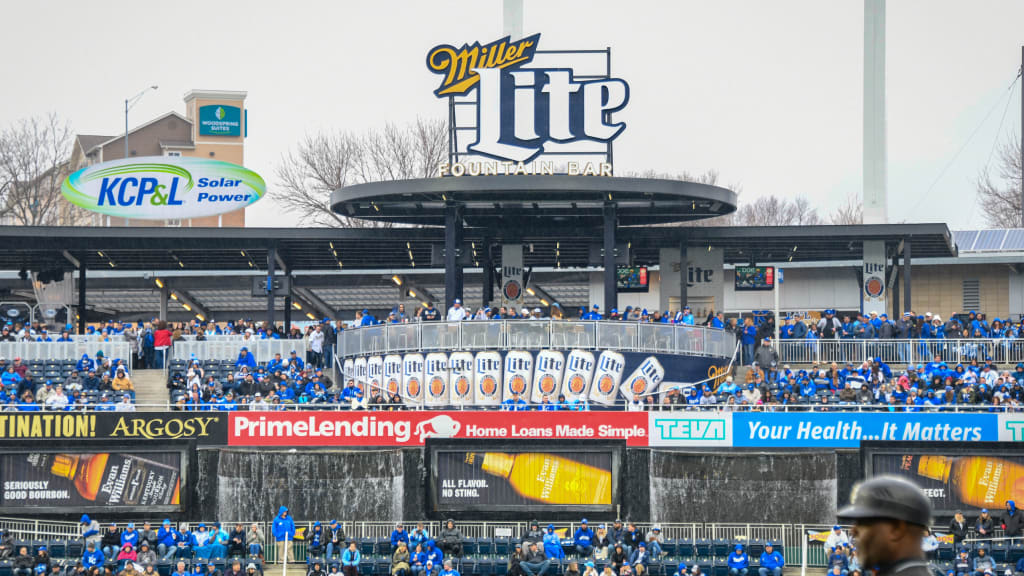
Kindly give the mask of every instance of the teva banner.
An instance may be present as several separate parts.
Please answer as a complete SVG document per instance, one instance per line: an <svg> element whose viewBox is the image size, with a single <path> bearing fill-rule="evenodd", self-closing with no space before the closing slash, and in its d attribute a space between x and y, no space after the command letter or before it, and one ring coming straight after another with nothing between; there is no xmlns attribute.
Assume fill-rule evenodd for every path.
<svg viewBox="0 0 1024 576"><path fill-rule="evenodd" d="M557 412L557 419L549 412L480 412L466 411L436 412L401 411L397 412L250 412L229 414L228 446L422 446L427 438L567 440L626 440L628 446L640 447L647 446L647 414L636 412Z"/></svg>
<svg viewBox="0 0 1024 576"><path fill-rule="evenodd" d="M579 142L607 143L618 137L626 127L624 122L611 122L611 114L624 108L629 100L629 86L619 78L581 79L571 67L549 67L531 66L540 42L540 33L522 39L502 38L483 45L479 41L461 46L439 45L428 51L426 63L429 70L443 78L434 95L444 98L476 95L477 118L475 125L475 140L467 149L473 153L512 163L527 163L548 150ZM451 174L459 176L453 165Z"/></svg>
<svg viewBox="0 0 1024 576"><path fill-rule="evenodd" d="M199 108L199 134L203 135L236 137L241 135L241 109L233 106L219 105L207 105Z"/></svg>
<svg viewBox="0 0 1024 576"><path fill-rule="evenodd" d="M722 446L764 448L859 448L861 441L876 440L925 442L980 442L997 440L999 436L997 414L931 413L843 412L821 413L795 412L791 413L769 412L650 412L649 446Z"/></svg>
<svg viewBox="0 0 1024 576"><path fill-rule="evenodd" d="M68 201L82 208L108 215L126 218L162 220L211 216L244 208L262 198L266 191L266 184L258 174L239 165L215 160L187 157L167 157L158 156L116 160L87 167L72 174L65 181L61 190Z"/></svg>

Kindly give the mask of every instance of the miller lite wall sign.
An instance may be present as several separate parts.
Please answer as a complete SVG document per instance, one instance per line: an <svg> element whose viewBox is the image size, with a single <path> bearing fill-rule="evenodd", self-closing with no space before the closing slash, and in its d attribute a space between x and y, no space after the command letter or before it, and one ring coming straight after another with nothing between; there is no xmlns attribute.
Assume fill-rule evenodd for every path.
<svg viewBox="0 0 1024 576"><path fill-rule="evenodd" d="M658 390L660 384L664 378L665 370L659 361L653 356L648 356L630 375L621 385L620 388L622 395L627 401L631 401L634 394L642 396Z"/></svg>
<svg viewBox="0 0 1024 576"><path fill-rule="evenodd" d="M524 297L523 250L521 244L507 244L502 246L501 291L501 305L507 307L514 307L518 310L523 306Z"/></svg>
<svg viewBox="0 0 1024 576"><path fill-rule="evenodd" d="M457 97L472 104L475 95L476 122L469 130L475 133L465 151L469 156L492 158L494 162L459 162L440 165L440 176L534 174L553 173L555 162L532 162L546 152L579 152L586 145L592 150L617 138L625 128L625 123L612 121L612 114L624 108L629 100L629 87L623 79L593 75L593 70L573 70L574 60L565 61L565 65L551 54L545 54L542 65L533 61L542 37L538 34L520 39L506 37L484 44L478 41L460 45L439 45L427 52L426 67L442 78L434 94L439 98ZM611 176L611 164L606 162L563 162L569 175Z"/></svg>
<svg viewBox="0 0 1024 576"><path fill-rule="evenodd" d="M370 398L376 390L381 390L383 381L383 360L381 356L371 356L367 361L367 374L368 386L364 390L364 398Z"/></svg>
<svg viewBox="0 0 1024 576"><path fill-rule="evenodd" d="M402 394L402 377L403 371L402 356L395 354L384 356L383 365L383 374L382 379L384 391L390 400L390 394Z"/></svg>
<svg viewBox="0 0 1024 576"><path fill-rule="evenodd" d="M354 368L354 360L351 358L347 358L343 363L343 369L342 367L345 382L342 383L347 385L348 380L355 380L356 375Z"/></svg>
<svg viewBox="0 0 1024 576"><path fill-rule="evenodd" d="M533 372L533 356L530 352L519 350L512 350L505 355L504 370L503 400L511 399L514 394L519 394L521 400L529 403L529 391L531 387Z"/></svg>
<svg viewBox="0 0 1024 576"><path fill-rule="evenodd" d="M424 358L422 354L416 353L405 355L403 359L403 375L402 398L407 406L413 407L417 407L421 406L423 398L424 363Z"/></svg>
<svg viewBox="0 0 1024 576"><path fill-rule="evenodd" d="M887 313L886 290L886 253L884 241L864 241L863 246L863 261L862 314L868 314L873 311L879 314Z"/></svg>
<svg viewBox="0 0 1024 576"><path fill-rule="evenodd" d="M449 377L448 357L446 353L435 352L426 354L425 360L424 383L424 405L430 407L446 406L449 402L449 395L448 391Z"/></svg>
<svg viewBox="0 0 1024 576"><path fill-rule="evenodd" d="M560 393L565 362L564 354L556 350L541 350L536 357L532 391L529 401L538 404L542 402L545 395L552 402L556 401Z"/></svg>
<svg viewBox="0 0 1024 576"><path fill-rule="evenodd" d="M592 352L584 350L572 350L567 358L562 389L562 394L564 394L568 403L574 400L588 398L595 366L594 356Z"/></svg>
<svg viewBox="0 0 1024 576"><path fill-rule="evenodd" d="M496 406L501 404L502 384L502 359L500 353L493 351L481 351L476 354L474 365L474 377L476 405L485 406Z"/></svg>
<svg viewBox="0 0 1024 576"><path fill-rule="evenodd" d="M617 352L606 350L599 355L588 401L607 406L614 405L618 396L619 388L625 366L625 361L623 355Z"/></svg>
<svg viewBox="0 0 1024 576"><path fill-rule="evenodd" d="M455 406L474 405L474 358L472 353L462 351L452 353L449 358L449 377L450 403Z"/></svg>
<svg viewBox="0 0 1024 576"><path fill-rule="evenodd" d="M366 386L367 384L367 361L366 357L359 357L355 359L353 367L353 372L357 387L363 390L365 397L367 390Z"/></svg>

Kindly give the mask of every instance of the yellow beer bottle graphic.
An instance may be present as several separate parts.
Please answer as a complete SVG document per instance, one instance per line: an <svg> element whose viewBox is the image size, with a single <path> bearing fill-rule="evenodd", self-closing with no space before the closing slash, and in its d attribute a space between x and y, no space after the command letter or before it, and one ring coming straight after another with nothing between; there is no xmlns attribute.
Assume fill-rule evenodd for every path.
<svg viewBox="0 0 1024 576"><path fill-rule="evenodd" d="M988 456L973 456L952 458L943 456L920 456L915 470L919 475L946 483L950 491L965 504L981 508L997 507L1008 500L1021 501L1024 497L1024 466L1000 458Z"/></svg>
<svg viewBox="0 0 1024 576"><path fill-rule="evenodd" d="M495 477L505 478L517 493L527 499L550 504L595 505L611 505L611 472L556 455L543 453L526 453L512 454L491 452L481 453L466 453L465 462Z"/></svg>

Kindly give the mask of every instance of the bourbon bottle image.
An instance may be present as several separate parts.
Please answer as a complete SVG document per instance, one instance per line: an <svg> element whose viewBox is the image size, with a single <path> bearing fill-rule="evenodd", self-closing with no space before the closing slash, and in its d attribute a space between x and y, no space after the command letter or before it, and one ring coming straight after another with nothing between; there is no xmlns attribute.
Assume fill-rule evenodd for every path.
<svg viewBox="0 0 1024 576"><path fill-rule="evenodd" d="M491 452L485 453L471 453L466 454L465 463L480 469L490 475L506 479L517 493L527 499L550 504L611 505L611 472L564 457L546 453L524 453L512 454Z"/></svg>
<svg viewBox="0 0 1024 576"><path fill-rule="evenodd" d="M71 480L79 495L85 500L99 504L117 506L145 506L176 505L180 503L180 473L177 467L131 454L99 453L95 454L56 454L49 465L50 471L54 475ZM38 455L37 466L45 467L46 455Z"/></svg>
<svg viewBox="0 0 1024 576"><path fill-rule="evenodd" d="M943 456L919 456L916 463L916 474L945 483L950 493L965 504L979 508L999 507L1007 500L1021 501L1024 497L1024 466L1001 458L989 456L969 456L952 458Z"/></svg>

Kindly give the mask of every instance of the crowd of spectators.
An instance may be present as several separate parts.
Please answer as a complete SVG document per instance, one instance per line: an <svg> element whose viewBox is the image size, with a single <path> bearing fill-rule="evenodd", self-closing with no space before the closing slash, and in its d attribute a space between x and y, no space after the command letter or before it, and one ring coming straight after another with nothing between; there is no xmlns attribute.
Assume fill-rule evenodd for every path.
<svg viewBox="0 0 1024 576"><path fill-rule="evenodd" d="M91 359L86 353L78 361L66 366L53 364L47 365L40 361L25 362L19 356L10 361L0 359L0 408L4 411L66 411L90 409L100 411L134 411L135 387L131 377L131 371L123 359L106 357L101 349Z"/></svg>

